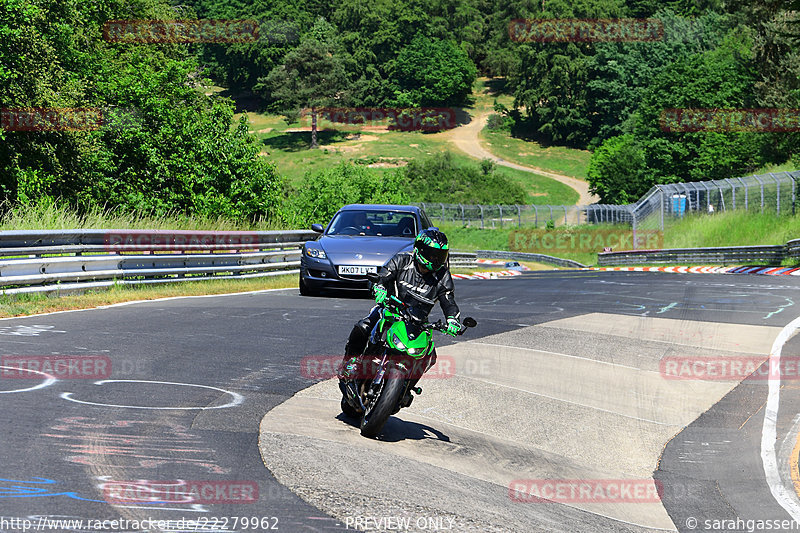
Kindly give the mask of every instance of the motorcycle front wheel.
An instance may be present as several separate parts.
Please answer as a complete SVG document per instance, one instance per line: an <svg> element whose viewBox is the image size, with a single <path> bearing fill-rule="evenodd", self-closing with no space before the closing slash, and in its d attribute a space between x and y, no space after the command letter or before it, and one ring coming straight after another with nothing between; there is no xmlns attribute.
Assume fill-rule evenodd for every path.
<svg viewBox="0 0 800 533"><path fill-rule="evenodd" d="M393 366L387 370L384 377L383 386L378 397L368 404L361 422L361 435L370 438L374 438L380 433L388 419L394 410L404 391L405 381L405 374L400 370Z"/></svg>

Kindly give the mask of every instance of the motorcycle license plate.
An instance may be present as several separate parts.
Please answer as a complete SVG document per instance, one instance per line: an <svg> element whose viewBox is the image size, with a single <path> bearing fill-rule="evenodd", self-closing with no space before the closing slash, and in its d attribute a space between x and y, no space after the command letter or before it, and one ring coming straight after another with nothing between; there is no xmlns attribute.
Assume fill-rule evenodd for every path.
<svg viewBox="0 0 800 533"><path fill-rule="evenodd" d="M366 275L369 273L377 273L377 266L340 265L338 267L338 271L340 275Z"/></svg>

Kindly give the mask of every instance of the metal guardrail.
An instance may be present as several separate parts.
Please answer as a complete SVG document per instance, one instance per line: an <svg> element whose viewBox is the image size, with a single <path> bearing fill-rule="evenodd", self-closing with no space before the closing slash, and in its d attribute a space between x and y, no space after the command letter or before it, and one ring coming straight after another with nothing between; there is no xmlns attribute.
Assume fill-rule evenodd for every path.
<svg viewBox="0 0 800 533"><path fill-rule="evenodd" d="M115 284L159 283L214 279L245 278L298 273L302 243L318 236L315 232L302 230L245 232L149 230L76 230L36 231L0 231L0 286L4 294L31 292L60 292L105 287Z"/></svg>
<svg viewBox="0 0 800 533"><path fill-rule="evenodd" d="M786 247L786 253L788 257L793 258L800 258L800 239L795 239L797 240L792 240L787 242Z"/></svg>
<svg viewBox="0 0 800 533"><path fill-rule="evenodd" d="M491 259L501 259L523 261L530 261L551 264L558 266L570 268L585 268L586 266L576 261L572 260L555 257L547 255L534 253L512 252L484 250L478 250L476 253L479 257Z"/></svg>
<svg viewBox="0 0 800 533"><path fill-rule="evenodd" d="M598 266L613 266L652 263L704 263L728 265L738 263L754 263L772 265L779 265L787 256L787 245L768 245L764 246L743 246L708 248L663 249L659 250L640 250L598 253ZM796 243L795 248L800 255L800 241L791 241Z"/></svg>
<svg viewBox="0 0 800 533"><path fill-rule="evenodd" d="M476 253L466 252L451 251L449 255L449 264L450 268L477 268L477 257Z"/></svg>

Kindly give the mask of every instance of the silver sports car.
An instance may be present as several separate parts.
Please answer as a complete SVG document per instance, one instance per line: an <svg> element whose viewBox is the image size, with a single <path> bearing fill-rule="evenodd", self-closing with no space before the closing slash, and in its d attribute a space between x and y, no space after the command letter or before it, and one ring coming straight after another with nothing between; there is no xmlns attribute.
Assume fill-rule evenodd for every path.
<svg viewBox="0 0 800 533"><path fill-rule="evenodd" d="M366 275L371 272L376 272L398 252L412 249L415 236L422 229L433 226L423 210L416 206L352 204L343 207L336 213L326 228L319 224L312 224L311 229L322 234L318 239L306 242L303 247L299 283L300 293L304 295L315 295L323 289L366 289L368 285Z"/></svg>

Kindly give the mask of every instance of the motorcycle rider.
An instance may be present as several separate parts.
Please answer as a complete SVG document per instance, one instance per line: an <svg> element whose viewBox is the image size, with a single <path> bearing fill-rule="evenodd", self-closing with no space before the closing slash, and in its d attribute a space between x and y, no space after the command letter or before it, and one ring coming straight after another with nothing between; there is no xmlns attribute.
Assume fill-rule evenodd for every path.
<svg viewBox="0 0 800 533"><path fill-rule="evenodd" d="M374 346L372 335L377 333L373 331L380 318L381 304L392 294L406 304L416 306L424 321L438 301L447 318L447 334L454 336L463 328L459 320L460 312L454 298L454 284L448 266L449 247L446 235L437 228L433 227L423 230L416 236L413 251L397 253L379 272L379 282L372 288L376 304L368 315L354 325L346 345L342 368L339 374L339 378L342 385L355 378L361 357L369 345ZM435 363L436 355L434 350L429 367ZM418 380L413 380L412 388Z"/></svg>

